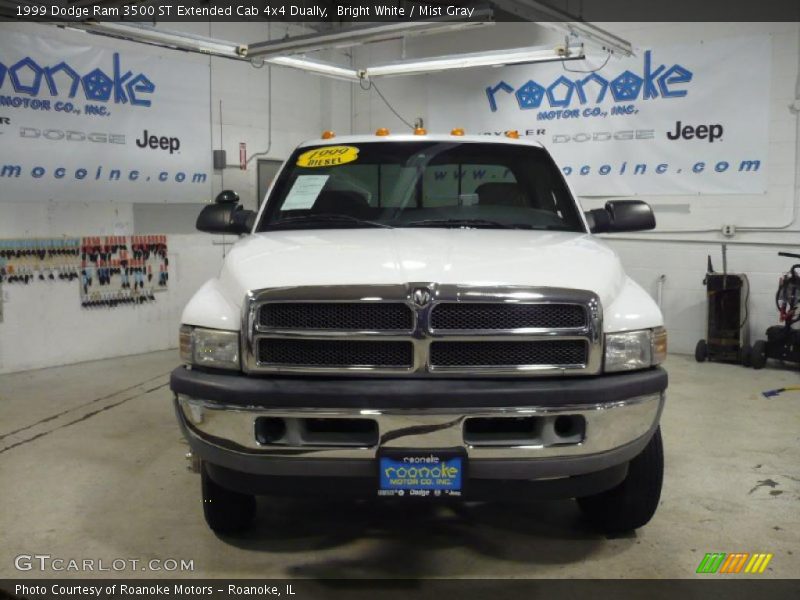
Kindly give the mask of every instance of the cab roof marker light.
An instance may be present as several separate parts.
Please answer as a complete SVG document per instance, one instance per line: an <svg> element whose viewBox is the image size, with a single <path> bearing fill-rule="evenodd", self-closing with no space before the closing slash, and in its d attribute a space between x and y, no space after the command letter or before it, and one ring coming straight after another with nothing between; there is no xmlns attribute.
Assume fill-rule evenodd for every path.
<svg viewBox="0 0 800 600"><path fill-rule="evenodd" d="M378 136L382 137L390 135L390 132L388 128L382 127L380 128L379 128L375 131L375 135Z"/></svg>
<svg viewBox="0 0 800 600"><path fill-rule="evenodd" d="M335 138L335 132L331 130L324 130L321 135L321 139L326 140Z"/></svg>
<svg viewBox="0 0 800 600"><path fill-rule="evenodd" d="M465 132L463 128L455 128L451 130L450 134L453 136L464 136Z"/></svg>
<svg viewBox="0 0 800 600"><path fill-rule="evenodd" d="M320 75L353 82L360 81L359 74L356 70L343 67L330 63L291 56L278 56L265 59L265 62L273 65L297 69Z"/></svg>
<svg viewBox="0 0 800 600"><path fill-rule="evenodd" d="M489 52L470 53L429 58L368 67L363 71L366 78L375 77L419 74L446 70L472 68L486 66L495 66L569 60L576 60L585 58L584 50L582 44L573 46L541 47L520 48Z"/></svg>

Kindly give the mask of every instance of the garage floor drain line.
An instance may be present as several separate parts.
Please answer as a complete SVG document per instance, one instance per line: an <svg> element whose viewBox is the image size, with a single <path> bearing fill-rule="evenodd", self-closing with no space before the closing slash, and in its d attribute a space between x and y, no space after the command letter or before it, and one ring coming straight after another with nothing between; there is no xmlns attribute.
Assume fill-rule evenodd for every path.
<svg viewBox="0 0 800 600"><path fill-rule="evenodd" d="M0 433L0 440L27 430L48 422L67 414L115 397L125 392L140 388L146 383L157 380L169 374L169 372L154 376L141 382L87 402L46 417L29 425L20 428L6 433Z"/></svg>
<svg viewBox="0 0 800 600"><path fill-rule="evenodd" d="M164 378L167 374L161 374L138 384L65 411L46 417L35 423L0 436L1 443L0 454L12 449L40 438L59 430L84 421L98 414L136 398L141 397L164 388L169 384L165 381L155 387L151 387L154 381ZM127 396L126 392L133 392Z"/></svg>

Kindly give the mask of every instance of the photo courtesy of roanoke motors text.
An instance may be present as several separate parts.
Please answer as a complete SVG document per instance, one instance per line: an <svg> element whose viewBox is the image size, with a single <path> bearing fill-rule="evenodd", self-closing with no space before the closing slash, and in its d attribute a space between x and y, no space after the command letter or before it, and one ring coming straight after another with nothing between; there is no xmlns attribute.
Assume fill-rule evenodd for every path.
<svg viewBox="0 0 800 600"><path fill-rule="evenodd" d="M800 597L800 7L798 0L629 2L606 0L0 0L0 600L160 599L257 600L499 598L794 599Z"/></svg>

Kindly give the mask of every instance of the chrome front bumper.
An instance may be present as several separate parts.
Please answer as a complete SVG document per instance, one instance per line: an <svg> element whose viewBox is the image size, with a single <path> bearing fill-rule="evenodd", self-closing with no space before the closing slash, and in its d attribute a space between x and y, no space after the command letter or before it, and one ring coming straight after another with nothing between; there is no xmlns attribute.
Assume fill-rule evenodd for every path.
<svg viewBox="0 0 800 600"><path fill-rule="evenodd" d="M664 391L606 403L537 407L512 407L424 409L383 408L374 410L353 408L321 409L285 409L228 405L176 394L176 409L185 433L193 445L214 449L217 456L259 458L261 462L288 459L294 463L312 462L373 461L379 450L396 448L425 450L463 448L469 458L474 477L476 464L490 465L501 461L548 462L551 466L561 460L574 465L561 474L551 468L552 476L565 476L575 473L575 459L613 455L621 462L628 460L644 445L658 424L665 399ZM262 445L256 440L255 423L259 417L277 417L287 419L369 419L377 423L379 443L366 446L330 446L302 443L278 445ZM559 416L582 417L585 421L585 430L579 439L567 443L544 434L536 443L521 445L471 444L465 439L464 422L471 418L533 417L554 418ZM589 472L596 461L585 462L585 471L578 466L577 471ZM491 478L492 470L478 468L477 472ZM241 465L255 463L250 459ZM614 452L628 448L629 452Z"/></svg>

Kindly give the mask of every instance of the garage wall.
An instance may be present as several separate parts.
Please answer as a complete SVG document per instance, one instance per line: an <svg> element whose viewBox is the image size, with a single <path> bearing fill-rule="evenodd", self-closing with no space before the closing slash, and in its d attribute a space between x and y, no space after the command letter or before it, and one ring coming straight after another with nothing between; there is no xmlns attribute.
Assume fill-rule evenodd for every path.
<svg viewBox="0 0 800 600"><path fill-rule="evenodd" d="M773 38L770 140L771 161L768 193L759 196L647 197L655 207L662 232L608 240L625 262L629 273L656 297L659 276L664 275L663 306L674 352L691 352L704 327L705 297L701 283L707 254L712 254L719 269L720 242L728 242L729 270L747 272L751 280L751 330L755 337L776 320L773 297L776 280L789 261L776 257L778 249L800 249L800 221L798 215L798 119L788 108L798 96L798 24L624 24L606 25L637 44L657 44L767 33ZM0 373L175 347L175 334L183 305L196 288L218 271L225 248L222 238L191 233L192 223L201 205L164 206L157 197L136 205L113 202L64 203L5 197L0 187L0 238L72 235L119 235L150 231L157 222L170 237L170 290L149 306L103 310L80 309L77 284L3 285L4 322L0 324ZM270 150L264 157L282 159L300 140L317 136L322 129L332 128L341 133L369 132L382 125L401 132L404 126L372 91L287 69L272 68L270 85L268 68L256 69L245 63L182 54L183 59L208 63L212 89L209 104L213 148L225 147L230 162L238 162L238 142L247 142L248 153ZM560 41L560 37L529 24L500 24L467 32L413 38L406 43L371 44L356 49L352 60L357 65L474 49L532 45ZM430 87L450 85L457 97L457 80L469 72L380 80L380 90L408 121L420 115L434 132L438 124L427 121ZM198 23L179 25L185 31L234 41L251 42L286 35L285 26ZM255 160L247 171L228 169L213 176L213 194L224 188L236 188L249 208L256 205ZM715 232L724 224L761 228L727 239ZM81 35L43 26L27 25L55 38ZM97 45L125 45L117 41L97 38ZM0 24L0 30L22 28L22 24ZM326 57L346 64L350 57L340 55ZM603 203L586 199L586 209ZM270 120L269 89L273 90Z"/></svg>
<svg viewBox="0 0 800 600"><path fill-rule="evenodd" d="M748 273L752 289L750 300L750 331L753 338L763 337L764 329L778 320L773 297L779 276L792 262L776 256L779 250L800 251L800 232L798 180L798 118L795 110L800 109L800 76L798 65L800 30L797 23L614 23L602 25L631 41L636 46L667 44L767 34L772 38L772 81L769 93L770 110L768 191L762 195L650 196L644 198L654 207L661 232L609 237L608 243L617 250L630 275L656 298L659 278L663 275L662 306L670 333L671 351L691 354L697 340L705 335L705 293L702 285L707 257L711 253L716 270L721 270L721 243L728 243L728 271ZM497 24L491 27L443 36L420 37L405 44L391 43L362 47L356 54L356 65L397 60L404 52L407 57L444 54L471 49L525 46L558 42L562 39L533 24ZM430 132L444 130L427 119L432 88L438 97L447 92L456 99L471 71L462 72L378 80L378 85L385 96L408 121L422 115ZM354 109L354 130L367 133L382 125L400 132L404 127L375 94L357 94ZM739 231L733 238L726 238L718 232L723 225L734 224ZM601 206L605 199L582 199L585 209ZM742 118L747 118L748 107L742 106Z"/></svg>
<svg viewBox="0 0 800 600"><path fill-rule="evenodd" d="M175 347L181 310L194 291L207 279L217 274L226 248L223 237L195 233L193 226L197 213L210 198L198 198L198 204L167 205L159 198L146 198L142 204L118 203L112 198L84 203L44 202L35 197L7 197L0 186L0 238L50 237L92 235L117 235L158 232L169 234L170 281L169 290L158 295L156 302L147 305L109 309L81 309L77 282L38 282L27 286L8 284L1 286L4 319L0 326L0 373L113 357ZM256 164L253 160L245 172L238 169L239 142L247 142L248 154L268 150L264 158L283 159L300 140L317 137L322 129L332 127L344 133L350 128L350 85L287 69L271 69L272 107L270 120L270 74L268 68L256 69L245 63L162 50L171 56L208 65L212 96L209 101L213 148L225 147L229 161L238 167L213 174L213 195L226 188L238 190L246 207L256 206ZM259 41L286 34L286 27L225 23L170 24L170 28L241 42ZM23 30L65 40L78 39L85 43L88 34L58 30L52 27L8 23L0 24L0 36L4 30ZM92 44L112 47L129 45L124 42L92 35Z"/></svg>

